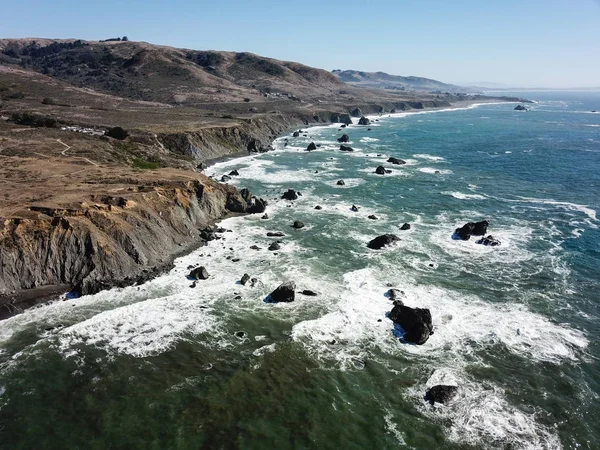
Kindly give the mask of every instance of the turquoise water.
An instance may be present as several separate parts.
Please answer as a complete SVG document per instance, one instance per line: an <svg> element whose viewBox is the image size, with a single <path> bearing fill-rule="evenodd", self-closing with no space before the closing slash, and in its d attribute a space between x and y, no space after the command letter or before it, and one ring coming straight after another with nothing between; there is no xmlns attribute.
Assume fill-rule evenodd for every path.
<svg viewBox="0 0 600 450"><path fill-rule="evenodd" d="M187 449L209 448L486 449L597 449L600 436L598 396L600 392L599 304L600 118L600 93L536 92L524 95L537 100L529 112L513 111L514 104L484 105L469 109L378 117L371 127L347 127L354 153L339 152L339 127L310 128L306 138L281 137L276 152L220 163L208 171L218 177L236 168L241 173L232 182L270 200L268 221L256 216L228 219L220 225L234 231L178 261L173 271L143 285L55 303L0 323L0 448ZM406 291L405 305L430 308L436 333L422 346L409 345L396 338L387 315L393 305L384 295L390 285ZM489 232L503 243L494 248L451 239L453 230L467 221L490 219ZM278 284L288 280L318 293L317 297L298 296L293 304L270 304L263 300ZM457 384L460 392L452 404L431 406L422 399L426 389L436 384ZM382 233L396 233L402 241L382 251L369 251L365 243ZM193 288L185 277L189 264L204 264L212 277ZM268 252L268 231L285 232L281 251ZM277 199L289 187L304 194L293 203ZM244 272L260 280L255 288L237 283ZM380 163L394 172L381 177L373 172ZM397 167L385 162L390 155L408 161ZM321 145L315 153L303 151L311 140ZM299 231L289 227L295 219L307 225ZM413 227L406 232L399 229L405 221Z"/></svg>

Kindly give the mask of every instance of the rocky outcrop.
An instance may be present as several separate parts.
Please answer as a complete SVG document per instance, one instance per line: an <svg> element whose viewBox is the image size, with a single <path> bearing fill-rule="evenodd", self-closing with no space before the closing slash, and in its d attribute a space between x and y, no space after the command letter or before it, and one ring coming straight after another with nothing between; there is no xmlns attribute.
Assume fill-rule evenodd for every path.
<svg viewBox="0 0 600 450"><path fill-rule="evenodd" d="M408 223L404 223L400 228L402 230L409 230L411 227L412 226Z"/></svg>
<svg viewBox="0 0 600 450"><path fill-rule="evenodd" d="M429 309L421 308L412 308L404 305L400 302L396 301L394 307L388 317L397 325L401 327L404 333L402 337L406 342L421 345L425 343L433 332L432 318Z"/></svg>
<svg viewBox="0 0 600 450"><path fill-rule="evenodd" d="M370 125L371 123L370 121L367 117L363 116L359 119L358 125Z"/></svg>
<svg viewBox="0 0 600 450"><path fill-rule="evenodd" d="M307 151L313 151L317 149L316 143L312 142L307 146Z"/></svg>
<svg viewBox="0 0 600 450"><path fill-rule="evenodd" d="M436 385L427 390L424 399L432 405L435 403L439 403L446 404L450 402L454 398L458 392L458 387L451 385Z"/></svg>
<svg viewBox="0 0 600 450"><path fill-rule="evenodd" d="M391 158L388 158L387 162L392 164L401 165L406 164L406 161L393 157L389 157Z"/></svg>
<svg viewBox="0 0 600 450"><path fill-rule="evenodd" d="M295 190L291 189L287 189L289 190L282 194L281 198L287 200L295 200L299 197L298 196Z"/></svg>
<svg viewBox="0 0 600 450"><path fill-rule="evenodd" d="M338 180L336 184L336 185L340 186L344 186L345 184L344 180Z"/></svg>
<svg viewBox="0 0 600 450"><path fill-rule="evenodd" d="M528 111L528 109L522 105L517 105L514 109L514 110L521 111Z"/></svg>
<svg viewBox="0 0 600 450"><path fill-rule="evenodd" d="M393 234L385 234L380 236L379 236L370 241L367 245L368 248L377 250L400 240L400 238Z"/></svg>
<svg viewBox="0 0 600 450"><path fill-rule="evenodd" d="M380 175L384 175L391 172L391 170L387 170L382 166L378 166L375 171L376 174Z"/></svg>
<svg viewBox="0 0 600 450"><path fill-rule="evenodd" d="M293 302L295 299L295 291L296 287L295 283L290 281L282 284L275 289L267 298L269 302L277 303L282 302Z"/></svg>
<svg viewBox="0 0 600 450"><path fill-rule="evenodd" d="M482 236L486 234L489 223L488 219L478 222L469 222L461 227L456 229L454 233L454 238L462 240L469 240L472 235L477 236Z"/></svg>
<svg viewBox="0 0 600 450"><path fill-rule="evenodd" d="M249 206L246 200L253 198L248 192L245 199L234 187L218 183L198 174L198 180L182 181L155 181L155 186L140 186L121 196L93 195L85 201L67 208L31 207L29 213L16 217L3 219L0 225L0 304L9 306L2 307L4 316L14 314L35 303L40 297L36 292L43 293L55 286L59 286L61 291L73 290L81 294L91 294L110 287L131 285L151 278L170 267L173 258L200 245L201 241L199 229L203 229L215 220L223 218L231 211L243 213L248 212Z"/></svg>
<svg viewBox="0 0 600 450"><path fill-rule="evenodd" d="M352 147L344 145L340 145L340 150L343 151L349 152L353 152L355 150Z"/></svg>
<svg viewBox="0 0 600 450"><path fill-rule="evenodd" d="M292 227L296 229L300 229L305 227L304 223L300 221L294 221L294 224L293 222Z"/></svg>
<svg viewBox="0 0 600 450"><path fill-rule="evenodd" d="M361 109L359 108L354 108L350 113L351 116L354 117L362 117L363 115L363 113Z"/></svg>
<svg viewBox="0 0 600 450"><path fill-rule="evenodd" d="M336 139L341 143L347 143L349 140L349 136L347 134L343 134L340 138Z"/></svg>
<svg viewBox="0 0 600 450"><path fill-rule="evenodd" d="M209 274L207 270L204 266L193 268L187 277L197 280L205 280L209 278Z"/></svg>

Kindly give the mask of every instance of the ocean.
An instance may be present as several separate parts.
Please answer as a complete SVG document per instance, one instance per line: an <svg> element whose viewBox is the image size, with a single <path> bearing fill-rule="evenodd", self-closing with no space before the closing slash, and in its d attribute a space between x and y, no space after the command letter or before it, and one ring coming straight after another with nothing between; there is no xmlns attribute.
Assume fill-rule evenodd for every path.
<svg viewBox="0 0 600 450"><path fill-rule="evenodd" d="M600 313L600 112L600 92L539 91L518 94L536 101L525 111L514 111L515 104L487 104L461 109L375 116L371 125L307 127L305 137L282 136L274 142L275 151L217 163L206 171L217 178L237 169L230 182L268 200L268 220L256 215L226 219L218 225L231 231L179 260L172 271L142 285L57 302L0 322L0 448L5 449L335 449L600 449L600 333L598 325ZM385 295L390 286L405 291L405 305L430 309L435 332L423 346L403 342L387 315L394 305ZM489 231L502 245L491 247L451 238L454 230L467 222L489 219ZM295 281L297 291L313 290L318 296L297 295L293 303L267 303L267 295L282 282ZM428 388L438 384L459 386L455 400L431 406L423 397ZM384 233L395 233L401 241L381 250L368 250L366 242ZM191 288L189 265L205 265L211 277ZM348 133L353 152L341 152L336 138ZM293 202L279 198L289 188L303 194ZM257 279L254 286L239 283L244 272ZM406 160L404 166L386 163L390 156ZM374 173L379 164L393 171L385 176ZM280 239L281 250L268 251L269 244ZM290 227L296 219L306 224L301 230ZM304 151L310 142L320 145L315 152ZM284 232L284 237L267 237L267 232Z"/></svg>

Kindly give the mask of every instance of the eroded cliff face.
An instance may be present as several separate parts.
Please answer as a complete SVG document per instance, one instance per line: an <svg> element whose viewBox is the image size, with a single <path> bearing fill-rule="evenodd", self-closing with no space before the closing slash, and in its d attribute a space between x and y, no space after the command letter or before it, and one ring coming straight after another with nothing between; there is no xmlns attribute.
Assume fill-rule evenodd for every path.
<svg viewBox="0 0 600 450"><path fill-rule="evenodd" d="M238 192L234 187L220 184L200 175L197 180L174 182L139 188L127 194L116 197L108 195L91 196L76 207L64 208L31 207L29 217L4 219L0 226L0 318L20 312L25 305L21 305L22 291L48 286L67 286L83 294L93 293L108 287L131 284L148 278L169 265L175 256L200 244L199 230L232 212L261 211L251 205L255 201L247 191Z"/></svg>
<svg viewBox="0 0 600 450"><path fill-rule="evenodd" d="M260 152L267 151L276 137L295 128L317 123L351 123L351 115L347 112L324 110L316 110L312 112L288 114L277 113L266 116L244 119L239 123L230 126L210 127L194 131L157 134L157 140L169 151L191 159L195 165L227 156L247 154L251 152ZM359 109L365 114L379 114L416 109L447 107L451 104L445 100L430 101L400 102L374 104L358 104Z"/></svg>

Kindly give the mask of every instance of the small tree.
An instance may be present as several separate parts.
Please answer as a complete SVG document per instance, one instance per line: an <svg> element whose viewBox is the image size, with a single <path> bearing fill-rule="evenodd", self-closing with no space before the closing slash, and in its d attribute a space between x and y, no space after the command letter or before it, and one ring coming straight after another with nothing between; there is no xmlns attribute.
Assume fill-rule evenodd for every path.
<svg viewBox="0 0 600 450"><path fill-rule="evenodd" d="M129 135L127 131L126 131L121 127L115 127L111 128L105 132L105 135L114 138L114 139L123 140Z"/></svg>
<svg viewBox="0 0 600 450"><path fill-rule="evenodd" d="M127 36L123 36L121 40L124 41L129 41L128 37Z"/></svg>
<svg viewBox="0 0 600 450"><path fill-rule="evenodd" d="M47 105L55 105L55 103L54 99L48 97L44 97L42 101L42 104Z"/></svg>

